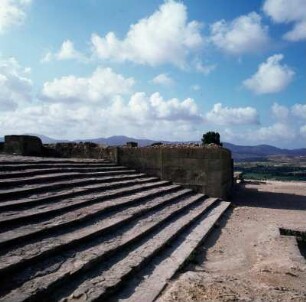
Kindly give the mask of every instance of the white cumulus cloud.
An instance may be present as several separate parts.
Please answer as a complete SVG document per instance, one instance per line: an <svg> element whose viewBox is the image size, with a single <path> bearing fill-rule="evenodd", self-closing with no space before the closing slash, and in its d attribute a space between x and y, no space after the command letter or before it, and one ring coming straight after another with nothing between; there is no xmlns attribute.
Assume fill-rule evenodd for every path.
<svg viewBox="0 0 306 302"><path fill-rule="evenodd" d="M101 38L98 34L92 34L91 40L94 52L100 59L111 59L117 61L131 61L136 63L154 66L167 63L181 67L185 67L187 57L192 53L198 50L203 44L203 38L200 32L201 24L196 21L188 22L187 9L183 3L170 0L163 4L149 17L139 20L136 24L132 24L124 39L118 39L114 32L110 32Z"/></svg>
<svg viewBox="0 0 306 302"><path fill-rule="evenodd" d="M296 105L292 106L291 111L293 115L299 118L306 120L306 104L294 104Z"/></svg>
<svg viewBox="0 0 306 302"><path fill-rule="evenodd" d="M280 142L284 140L292 140L296 138L297 134L296 132L289 124L285 123L278 122L270 126L262 127L255 131L254 131L250 134L253 141L264 142Z"/></svg>
<svg viewBox="0 0 306 302"><path fill-rule="evenodd" d="M272 113L276 118L277 119L281 121L286 120L288 118L290 110L285 106L279 105L278 103L274 103L272 106Z"/></svg>
<svg viewBox="0 0 306 302"><path fill-rule="evenodd" d="M9 28L21 25L25 20L26 18L26 11L25 11L27 7L31 2L31 0L1 0L0 7L0 34L6 32Z"/></svg>
<svg viewBox="0 0 306 302"><path fill-rule="evenodd" d="M46 100L55 102L60 101L73 103L76 102L94 102L98 103L106 99L111 96L118 94L125 94L129 93L135 81L133 78L125 78L121 75L116 73L110 68L104 68L98 67L90 77L77 77L73 75L63 77L58 79L54 79L53 81L44 83L41 95L41 98Z"/></svg>
<svg viewBox="0 0 306 302"><path fill-rule="evenodd" d="M195 60L194 63L195 70L205 75L208 75L213 72L216 68L217 67L216 64L204 64L200 61L199 60Z"/></svg>
<svg viewBox="0 0 306 302"><path fill-rule="evenodd" d="M300 133L302 137L306 139L306 125L302 126L300 128Z"/></svg>
<svg viewBox="0 0 306 302"><path fill-rule="evenodd" d="M260 51L268 46L270 39L268 33L268 27L261 24L261 16L254 12L249 13L251 14L241 16L229 22L222 20L214 23L210 26L211 34L210 40L219 48L225 52L233 54L251 53Z"/></svg>
<svg viewBox="0 0 306 302"><path fill-rule="evenodd" d="M166 74L162 73L163 74L160 74L153 78L152 82L156 84L162 85L165 86L170 86L174 84L174 81L171 77Z"/></svg>
<svg viewBox="0 0 306 302"><path fill-rule="evenodd" d="M284 35L284 38L290 41L297 41L306 39L306 0L266 0L264 4L263 9L266 14L272 18L272 20L278 23L293 23L293 28L288 32Z"/></svg>
<svg viewBox="0 0 306 302"><path fill-rule="evenodd" d="M221 125L230 125L253 124L259 124L259 119L258 114L256 109L252 107L241 107L235 108L227 107L223 107L221 103L218 103L213 106L213 109L206 114L206 120L210 123Z"/></svg>
<svg viewBox="0 0 306 302"><path fill-rule="evenodd" d="M294 72L291 68L286 65L282 65L280 62L285 57L281 54L275 54L267 59L264 63L260 64L257 71L251 78L247 79L243 82L244 86L257 94L262 94L275 93L279 92L287 87L292 80L294 76Z"/></svg>
<svg viewBox="0 0 306 302"><path fill-rule="evenodd" d="M76 50L72 41L68 40L67 40L65 41L64 41L57 55L57 56L59 60L72 59L79 59L82 55Z"/></svg>
<svg viewBox="0 0 306 302"><path fill-rule="evenodd" d="M58 60L70 60L74 59L80 61L86 61L86 59L84 55L80 52L75 49L74 43L70 40L65 40L62 44L58 52L54 53L53 53L49 51L44 55L41 61L42 63L46 63L51 61L55 59Z"/></svg>
<svg viewBox="0 0 306 302"><path fill-rule="evenodd" d="M22 67L15 58L3 59L0 58L0 111L7 111L16 109L19 103L25 102L30 102L32 95L32 82L30 78L30 69Z"/></svg>

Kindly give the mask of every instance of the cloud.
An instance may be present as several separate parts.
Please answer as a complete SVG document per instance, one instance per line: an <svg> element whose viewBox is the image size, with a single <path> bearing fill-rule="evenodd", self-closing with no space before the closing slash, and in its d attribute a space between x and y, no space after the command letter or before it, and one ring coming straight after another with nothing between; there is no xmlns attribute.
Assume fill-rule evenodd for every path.
<svg viewBox="0 0 306 302"><path fill-rule="evenodd" d="M237 18L230 22L223 20L213 23L210 27L211 34L210 39L211 42L223 51L232 54L237 55L247 53L255 53L267 47L270 41L268 33L268 27L261 24L261 16L254 12L249 13L251 14L241 16Z"/></svg>
<svg viewBox="0 0 306 302"><path fill-rule="evenodd" d="M273 116L277 119L276 122L271 125L262 126L251 129L246 129L246 131L234 131L229 128L226 129L222 132L227 140L236 142L242 144L259 144L263 143L268 144L272 144L288 148L292 148L298 145L304 148L304 138L306 138L306 127L305 123L306 119L306 105L296 104L290 107L285 106L274 103L271 108Z"/></svg>
<svg viewBox="0 0 306 302"><path fill-rule="evenodd" d="M206 121L213 124L222 125L231 125L254 124L258 124L259 122L258 114L255 108L249 107L239 107L237 108L223 107L221 103L216 103L213 107L211 111L206 114Z"/></svg>
<svg viewBox="0 0 306 302"><path fill-rule="evenodd" d="M12 124L17 118L23 118L26 114L32 116L24 123L26 128L22 128L22 122L16 122L15 129L25 129L33 133L34 123L43 125L40 128L50 135L58 135L50 133L52 127L64 129L65 132L59 134L62 138L64 134L68 137L89 137L119 134L148 137L182 139L186 136L193 137L197 132L194 125L203 124L203 119L194 100L190 98L182 100L175 98L166 99L158 92L148 95L143 92L136 92L132 91L134 80L115 73L112 69L99 67L88 77L69 76L55 79L44 84L36 106L29 106L28 111L20 110L12 117L2 118L7 122L6 129L12 128ZM39 116L39 118L32 117Z"/></svg>
<svg viewBox="0 0 306 302"><path fill-rule="evenodd" d="M289 124L283 123L276 123L274 124L266 127L262 127L255 131L253 131L250 133L252 141L265 142L269 142L273 143L285 140L290 140L288 141L295 139L297 136L296 131Z"/></svg>
<svg viewBox="0 0 306 302"><path fill-rule="evenodd" d="M272 107L272 113L278 120L283 121L287 119L289 115L289 109L285 106L279 105L278 103L274 103Z"/></svg>
<svg viewBox="0 0 306 302"><path fill-rule="evenodd" d="M130 100L126 105L122 100L118 99L113 104L110 111L125 119L131 119L136 122L145 124L149 121L163 120L166 121L202 121L202 116L198 112L197 106L194 100L190 98L181 101L175 98L166 100L157 92L149 96L148 96L143 92L137 92L131 96Z"/></svg>
<svg viewBox="0 0 306 302"><path fill-rule="evenodd" d="M223 132L225 139L238 144L248 145L249 144L256 145L261 144L265 144L283 146L289 147L292 146L292 142L296 143L297 138L299 137L299 133L296 128L291 125L287 123L278 122L268 126L263 126L253 130L248 129L245 131L234 131L228 128Z"/></svg>
<svg viewBox="0 0 306 302"><path fill-rule="evenodd" d="M12 27L13 27L17 26L22 25L26 18L26 14L25 9L31 4L31 0L1 0L0 17L0 34L5 32Z"/></svg>
<svg viewBox="0 0 306 302"><path fill-rule="evenodd" d="M155 77L154 77L152 81L153 83L165 86L172 86L174 84L174 80L166 74L160 74Z"/></svg>
<svg viewBox="0 0 306 302"><path fill-rule="evenodd" d="M294 104L296 105L292 106L291 111L293 115L304 120L306 120L306 105L304 104Z"/></svg>
<svg viewBox="0 0 306 302"><path fill-rule="evenodd" d="M75 49L74 44L73 42L69 40L65 40L62 44L58 52L54 53L53 53L49 51L45 54L41 60L42 63L47 63L55 59L58 60L71 60L73 59L84 62L87 61L84 55L80 52Z"/></svg>
<svg viewBox="0 0 306 302"><path fill-rule="evenodd" d="M83 56L79 53L79 52L75 50L73 42L69 41L71 40L68 40L64 41L57 55L57 56L59 60L74 59L78 59Z"/></svg>
<svg viewBox="0 0 306 302"><path fill-rule="evenodd" d="M53 80L53 81L44 83L41 95L41 99L54 102L66 102L70 103L81 102L86 102L101 103L109 97L118 94L128 94L135 82L133 78L125 78L121 75L113 72L111 68L104 68L98 67L90 77L77 77L72 75Z"/></svg>
<svg viewBox="0 0 306 302"><path fill-rule="evenodd" d="M15 58L3 59L0 58L0 111L6 111L15 110L19 103L25 102L30 102L32 97L32 82L30 78L29 79L30 70L29 68L25 68L19 65L19 64Z"/></svg>
<svg viewBox="0 0 306 302"><path fill-rule="evenodd" d="M47 102L37 102L27 107L18 108L14 113L1 113L0 125L0 129L7 134L12 133L37 132L37 128L41 133L52 136L73 138L91 137L97 137L113 135L126 135L140 137L146 137L160 139L183 139L187 137L193 139L200 137L195 125L201 125L203 120L194 100L188 98L181 100L175 98L171 99L165 99L158 93L147 95L143 92L136 92L129 96L109 96L109 102L104 102L97 106L93 103L87 102L86 95L82 95L83 101L76 104L72 104L59 100L53 103Z"/></svg>
<svg viewBox="0 0 306 302"><path fill-rule="evenodd" d="M300 134L302 137L306 139L306 125L302 126L300 128Z"/></svg>
<svg viewBox="0 0 306 302"><path fill-rule="evenodd" d="M287 87L292 80L294 76L294 72L291 68L286 65L281 65L280 62L285 57L281 54L275 54L267 59L264 63L260 64L257 71L251 78L247 79L243 82L243 85L257 94L261 94L276 93L281 91Z"/></svg>
<svg viewBox="0 0 306 302"><path fill-rule="evenodd" d="M204 40L200 33L201 25L199 22L195 21L188 22L187 9L183 3L170 0L163 4L149 17L139 20L136 24L132 24L124 39L118 39L114 32L110 32L101 38L98 34L92 34L91 40L93 51L100 59L111 59L117 61L131 61L138 64L144 64L154 66L164 64L172 64L181 68L186 66L186 61L188 56L197 51L202 47Z"/></svg>
<svg viewBox="0 0 306 302"><path fill-rule="evenodd" d="M197 60L195 60L194 64L195 70L205 75L208 75L215 70L217 66L214 64L209 64L211 65L207 64L207 65L202 63L201 61Z"/></svg>
<svg viewBox="0 0 306 302"><path fill-rule="evenodd" d="M289 0L291 1L283 0L266 0L263 6L263 10L266 14L271 17L274 22L281 23L293 23L293 29L288 32L283 36L285 40L293 41L306 40L306 0Z"/></svg>

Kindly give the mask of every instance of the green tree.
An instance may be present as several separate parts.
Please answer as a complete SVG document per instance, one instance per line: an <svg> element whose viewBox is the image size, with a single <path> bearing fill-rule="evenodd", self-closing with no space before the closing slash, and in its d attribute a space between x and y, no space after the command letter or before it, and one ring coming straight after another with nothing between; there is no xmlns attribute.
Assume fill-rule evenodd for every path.
<svg viewBox="0 0 306 302"><path fill-rule="evenodd" d="M220 141L220 134L217 132L210 131L204 134L203 135L202 140L202 144L205 145L213 143L218 145L222 146L222 143Z"/></svg>

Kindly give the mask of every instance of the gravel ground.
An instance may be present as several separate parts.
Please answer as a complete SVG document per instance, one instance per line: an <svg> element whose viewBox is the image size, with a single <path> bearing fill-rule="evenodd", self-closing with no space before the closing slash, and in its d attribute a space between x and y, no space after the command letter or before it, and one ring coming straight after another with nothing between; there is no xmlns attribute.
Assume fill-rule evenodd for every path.
<svg viewBox="0 0 306 302"><path fill-rule="evenodd" d="M302 231L306 231L306 182L278 182L274 181L258 182L241 183L237 188L232 201L233 207L226 215L220 223L220 227L214 231L185 269L185 273L178 275L176 280L170 283L157 302L182 301L186 302L195 301L306 301L306 261L301 255L295 237L279 235L279 227Z"/></svg>

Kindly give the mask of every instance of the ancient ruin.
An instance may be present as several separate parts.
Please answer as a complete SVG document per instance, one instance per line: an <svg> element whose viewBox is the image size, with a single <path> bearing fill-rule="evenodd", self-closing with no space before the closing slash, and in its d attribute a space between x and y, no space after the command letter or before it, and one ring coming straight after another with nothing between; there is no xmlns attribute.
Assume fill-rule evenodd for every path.
<svg viewBox="0 0 306 302"><path fill-rule="evenodd" d="M306 268L295 238L304 234L305 198L297 195L278 194L277 200L268 192L263 196L261 191L254 193L255 183L243 183L241 174L235 176L236 182L246 186L234 200L236 208L226 201L233 186L233 174L231 152L219 146L211 145L205 148L193 144L181 145L168 145L158 144L148 147L139 147L133 144L120 147L111 147L88 143L64 143L38 146L38 140L33 139L36 148L29 147L30 138L7 137L3 147L11 154L0 154L0 301L119 301L134 302L203 301L223 301L227 299L244 299L246 290L252 296L260 296L263 301L285 301L298 297L297 301L303 301L303 280L306 276ZM205 261L183 275L177 274L182 269L194 264L201 249L207 250ZM20 156L16 154L32 154L34 148L42 157ZM287 284L294 289L285 291L283 286L273 286L273 284ZM301 190L302 185L291 184L290 190ZM282 185L277 188L273 184L269 191L278 190L282 192ZM176 276L182 276L176 282L170 283ZM216 234L222 239L214 243ZM279 204L279 200L284 199L287 204Z"/></svg>
<svg viewBox="0 0 306 302"><path fill-rule="evenodd" d="M0 258L0 301L112 301L121 299L125 301L154 301L168 282L199 246L221 216L231 204L218 198L229 193L232 180L232 165L230 152L221 148L202 148L159 146L140 148L133 144L125 147L107 147L89 143L74 143L38 146L39 141L31 137L7 136L3 148L10 153L28 155L40 151L40 155L59 157L3 157L0 164L0 245L1 249ZM213 191L213 181L217 189Z"/></svg>

